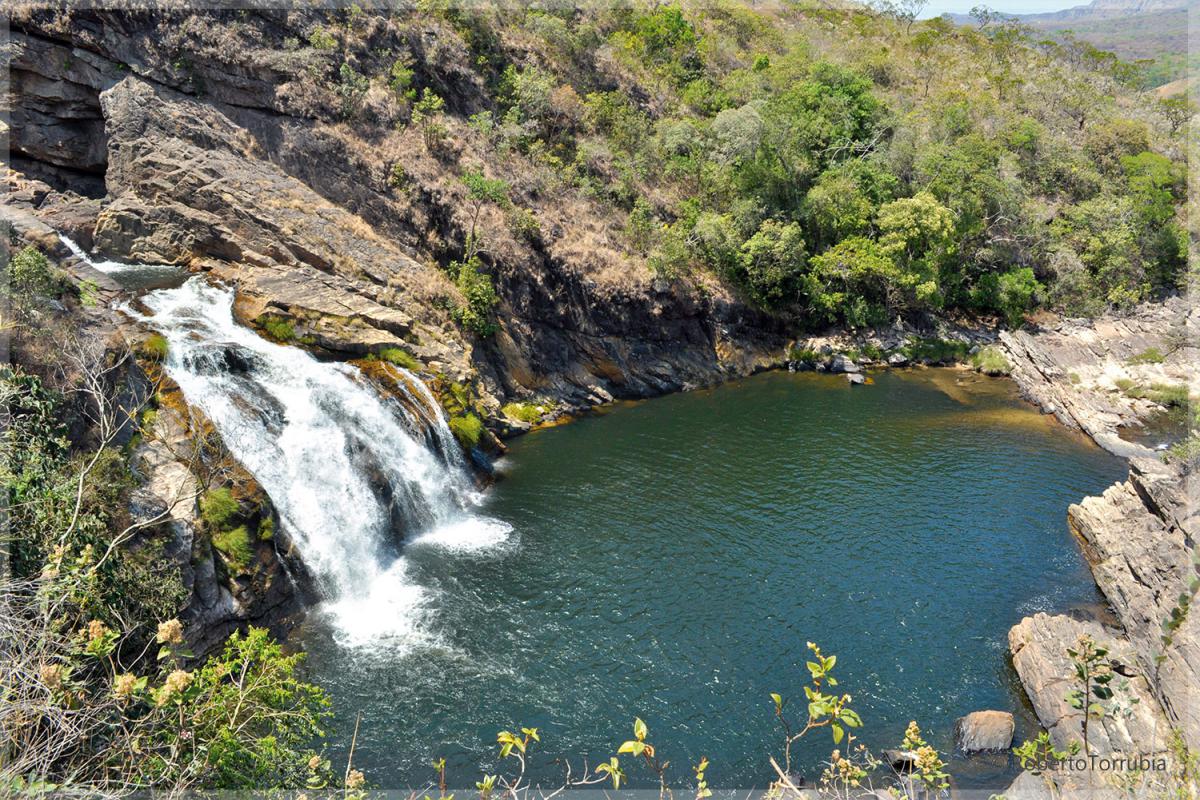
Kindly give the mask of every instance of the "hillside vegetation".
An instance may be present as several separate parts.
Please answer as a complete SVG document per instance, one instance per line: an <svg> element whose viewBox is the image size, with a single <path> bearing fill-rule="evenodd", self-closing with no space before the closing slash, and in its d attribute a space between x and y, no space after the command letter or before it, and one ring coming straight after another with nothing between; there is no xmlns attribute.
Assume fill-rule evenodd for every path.
<svg viewBox="0 0 1200 800"><path fill-rule="evenodd" d="M355 101L375 86L389 86L397 124L419 126L427 147L448 161L477 159L509 189L519 215L509 213L511 226L536 231L538 209L585 199L624 216L629 252L664 279L723 280L750 302L803 325L884 323L898 316L953 310L1004 315L1012 324L1039 305L1079 315L1131 304L1181 286L1188 247L1181 210L1186 176L1179 133L1190 111L1183 103L1141 98L1121 82L1134 76L1119 60L1084 43L1047 43L1013 22L983 13L976 29L896 14L797 6L767 12L724 3L711 6L468 8L426 2L420 15L382 19L352 10L310 31L306 46L327 52L325 68L351 125L371 124L372 113ZM454 30L484 95L470 98L441 78L444 54L425 52L419 64L408 51L370 48L381 27L404 28L417 24ZM489 268L489 255L472 247L453 271L472 280Z"/></svg>

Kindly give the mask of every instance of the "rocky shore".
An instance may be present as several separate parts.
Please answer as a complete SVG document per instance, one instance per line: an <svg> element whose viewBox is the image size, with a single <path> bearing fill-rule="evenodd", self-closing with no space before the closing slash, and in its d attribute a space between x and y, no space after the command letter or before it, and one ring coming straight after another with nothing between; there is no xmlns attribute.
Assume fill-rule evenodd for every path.
<svg viewBox="0 0 1200 800"><path fill-rule="evenodd" d="M1128 479L1069 508L1067 516L1116 619L1113 625L1061 615L1036 614L1021 621L1008 635L1014 664L1042 724L1060 749L1082 738L1082 715L1064 700L1074 669L1065 652L1085 633L1109 647L1123 689L1119 712L1092 726L1089 744L1095 756L1171 755L1174 731L1193 753L1200 747L1200 618L1190 613L1166 640L1164 628L1184 598L1191 595L1200 564L1194 560L1200 535L1193 470L1185 458L1162 457L1142 444L1121 438L1120 433L1162 413L1162 407L1129 388L1167 384L1188 386L1185 395L1200 390L1194 317L1183 298L1142 307L1130 314L1067 322L1000 334L1016 380L1025 396L1068 426L1082 430L1104 448L1131 459ZM1055 775L1058 790L1083 792L1112 787L1118 775L1086 770ZM1038 797L1047 787L1024 775L1007 796Z"/></svg>

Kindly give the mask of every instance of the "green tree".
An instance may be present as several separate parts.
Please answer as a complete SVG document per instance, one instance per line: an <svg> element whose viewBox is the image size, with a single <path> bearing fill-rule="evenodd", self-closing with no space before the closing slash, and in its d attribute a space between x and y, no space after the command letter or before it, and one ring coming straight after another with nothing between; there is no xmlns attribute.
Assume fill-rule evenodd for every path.
<svg viewBox="0 0 1200 800"><path fill-rule="evenodd" d="M477 225L480 213L485 205L492 204L507 208L509 201L509 185L501 179L488 179L481 171L469 170L462 176L462 183L466 187L471 210L471 222L464 250L464 261L468 262L475 258L479 250L477 234Z"/></svg>
<svg viewBox="0 0 1200 800"><path fill-rule="evenodd" d="M778 308L796 301L806 262L806 252L802 229L798 224L766 220L759 228L741 247L734 275L736 282L743 287L752 301L765 308Z"/></svg>

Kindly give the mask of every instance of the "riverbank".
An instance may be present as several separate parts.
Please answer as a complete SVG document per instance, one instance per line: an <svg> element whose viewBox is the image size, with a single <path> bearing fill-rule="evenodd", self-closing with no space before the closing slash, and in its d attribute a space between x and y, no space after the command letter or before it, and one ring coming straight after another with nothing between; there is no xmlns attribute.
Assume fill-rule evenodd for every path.
<svg viewBox="0 0 1200 800"><path fill-rule="evenodd" d="M1087 633L1109 646L1122 665L1120 673L1137 702L1129 716L1105 717L1090 742L1096 755L1159 755L1174 759L1181 751L1173 730L1192 753L1200 749L1200 618L1187 612L1180 598L1194 597L1199 564L1194 561L1200 529L1195 503L1197 486L1191 463L1180 455L1153 451L1120 435L1162 414L1162 397L1168 390L1185 399L1198 391L1195 315L1182 298L1140 307L1133 313L1087 321L1063 321L1043 328L1002 333L1000 338L1013 365L1012 376L1026 397L1069 427L1082 430L1103 447L1130 460L1128 479L1070 506L1066 516L1116 617L1116 625L1107 626L1066 616L1035 615L1014 626L1009 638L1014 664L1037 713L1057 748L1082 739L1081 714L1068 706L1064 693L1074 669L1064 651ZM1080 790L1131 777L1090 771L1056 775L1058 790ZM1038 786L1025 776L1009 795L1029 796ZM1171 631L1163 626L1183 611L1184 615ZM1149 771L1141 776L1144 782L1166 777ZM1160 395L1149 399L1147 389Z"/></svg>

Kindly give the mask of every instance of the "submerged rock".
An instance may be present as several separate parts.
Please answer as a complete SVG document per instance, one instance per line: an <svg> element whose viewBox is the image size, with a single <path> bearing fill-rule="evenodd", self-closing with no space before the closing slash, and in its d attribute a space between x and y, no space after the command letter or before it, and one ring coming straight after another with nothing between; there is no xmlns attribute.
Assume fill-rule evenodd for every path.
<svg viewBox="0 0 1200 800"><path fill-rule="evenodd" d="M1007 750L1011 745L1015 728L1013 715L1007 712L991 710L973 712L958 720L956 730L959 748L966 753Z"/></svg>

